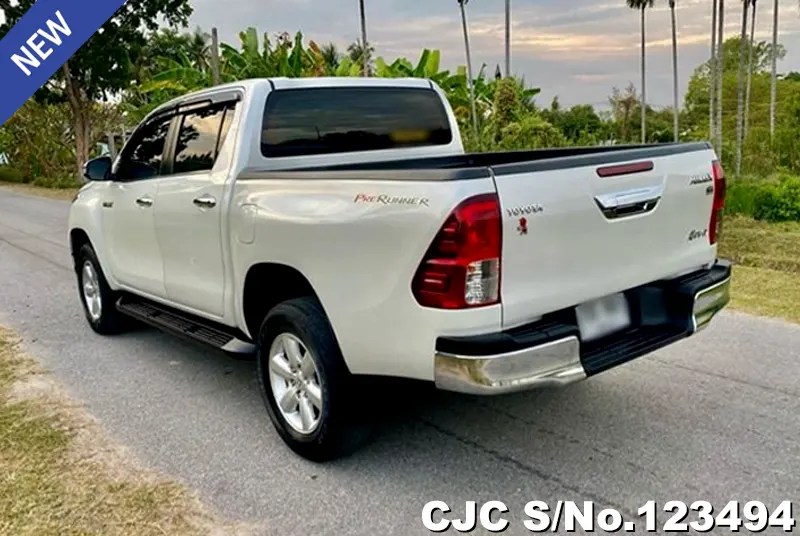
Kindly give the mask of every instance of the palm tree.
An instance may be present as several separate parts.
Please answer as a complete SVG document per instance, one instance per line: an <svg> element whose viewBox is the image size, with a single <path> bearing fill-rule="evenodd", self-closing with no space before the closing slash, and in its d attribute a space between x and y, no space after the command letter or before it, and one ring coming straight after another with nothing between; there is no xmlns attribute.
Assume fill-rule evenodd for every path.
<svg viewBox="0 0 800 536"><path fill-rule="evenodd" d="M359 40L350 44L347 49L348 57L349 55L351 61L355 63L362 63L361 72L362 70L362 76L370 76L372 55L375 48L368 44L365 46L363 41Z"/></svg>
<svg viewBox="0 0 800 536"><path fill-rule="evenodd" d="M465 7L469 0L457 0L460 8L465 44L467 67L467 79L470 97L473 128L476 138L478 131L477 122L477 114L472 73L471 53L470 48L468 28Z"/></svg>
<svg viewBox="0 0 800 536"><path fill-rule="evenodd" d="M735 170L736 177L740 175L741 171L743 133L743 126L745 79L745 58L747 42L747 32L749 19L748 12L750 5L750 0L743 0L741 33L739 67L737 93L736 141Z"/></svg>
<svg viewBox="0 0 800 536"><path fill-rule="evenodd" d="M747 138L749 127L749 114L751 93L751 89L753 69L753 57L755 44L754 41L754 35L756 23L757 4L756 0L750 0L752 4L752 17L750 29L749 46L747 73L747 79L745 99L744 118L744 140L748 139Z"/></svg>
<svg viewBox="0 0 800 536"><path fill-rule="evenodd" d="M678 92L678 65L677 42L676 19L676 0L669 0L669 5L671 13L672 44L673 66L673 117L674 141L678 143L679 135L679 115Z"/></svg>
<svg viewBox="0 0 800 536"><path fill-rule="evenodd" d="M724 0L718 0L718 25L717 48L717 74L716 78L717 88L717 97L716 102L717 110L716 127L715 132L717 139L718 156L721 160L723 153L723 119L722 115L723 109L723 95L724 55L724 21L725 9Z"/></svg>
<svg viewBox="0 0 800 536"><path fill-rule="evenodd" d="M359 0L359 5L361 29L361 37L362 49L363 53L362 56L363 76L369 76L370 48L367 38L366 24L365 7L364 0Z"/></svg>
<svg viewBox="0 0 800 536"><path fill-rule="evenodd" d="M642 86L641 91L642 95L641 104L641 139L642 143L646 143L646 55L645 12L648 7L653 7L655 0L625 0L628 7L639 10L641 15L641 84Z"/></svg>
<svg viewBox="0 0 800 536"><path fill-rule="evenodd" d="M320 54L323 60L326 70L334 73L340 64L340 55L336 46L334 43L329 43L320 49Z"/></svg>
<svg viewBox="0 0 800 536"><path fill-rule="evenodd" d="M775 129L776 102L777 76L777 48L778 26L779 17L778 6L778 0L774 0L773 15L773 32L771 78L770 118L770 137L774 139Z"/></svg>
<svg viewBox="0 0 800 536"><path fill-rule="evenodd" d="M715 106L716 74L716 63L717 59L716 52L717 22L717 4L718 0L713 0L712 13L711 46L711 54L709 64L709 139L713 144L715 133L715 118L714 114Z"/></svg>
<svg viewBox="0 0 800 536"><path fill-rule="evenodd" d="M505 73L506 77L511 77L511 61L510 57L511 53L511 40L510 36L511 28L511 0L506 0L505 5Z"/></svg>

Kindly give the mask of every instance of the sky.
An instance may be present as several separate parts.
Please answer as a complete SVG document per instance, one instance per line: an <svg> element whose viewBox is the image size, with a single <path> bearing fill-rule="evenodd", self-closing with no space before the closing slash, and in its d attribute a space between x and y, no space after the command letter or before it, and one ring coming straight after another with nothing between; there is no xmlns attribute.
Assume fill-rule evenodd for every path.
<svg viewBox="0 0 800 536"><path fill-rule="evenodd" d="M640 21L638 13L625 6L625 0L512 0L512 72L523 77L528 85L543 90L536 100L541 105L547 105L557 95L562 105L587 104L605 108L613 86L624 88L632 81L640 90ZM207 31L216 25L222 41L238 45L238 33L249 25L270 33L302 31L307 38L321 43L334 42L342 51L360 36L357 0L190 0L195 10L190 23ZM460 16L456 0L366 0L368 38L378 54L390 62L401 55L415 62L424 48L441 49L442 67L451 70L466 63ZM669 106L672 102L671 25L668 0L656 0L656 6L647 12L647 102L656 106ZM677 23L679 43L679 96L681 103L690 76L697 65L708 59L710 52L711 0L677 0ZM504 64L504 0L471 0L467 7L474 70L485 63L492 75L496 66ZM787 56L779 63L779 72L800 71L800 11L797 0L780 0L780 41L787 49ZM772 41L772 0L757 0L756 40ZM725 36L739 35L741 29L741 0L726 0Z"/></svg>
<svg viewBox="0 0 800 536"><path fill-rule="evenodd" d="M536 99L540 105L548 105L556 94L562 105L587 104L604 107L613 86L624 88L632 81L640 89L640 20L637 12L626 7L624 0L512 0L512 72L525 77L526 83L543 91ZM238 31L254 25L260 32L302 31L307 38L321 43L334 42L343 50L360 36L357 0L191 0L195 10L190 22L208 31L216 25L222 41L238 44ZM378 55L390 61L401 55L415 62L423 48L441 49L443 68L451 69L466 63L460 16L456 0L365 0L368 36ZM672 105L671 21L667 0L656 0L656 6L647 12L647 101L656 106ZM679 81L681 103L692 70L710 56L711 0L677 0L677 23L679 42ZM490 73L504 63L504 0L471 0L467 7L474 70L486 62ZM796 0L780 0L780 42L789 50L778 71L800 70L800 13ZM772 0L758 0L756 39L771 41ZM741 1L727 0L725 36L736 36L741 30Z"/></svg>

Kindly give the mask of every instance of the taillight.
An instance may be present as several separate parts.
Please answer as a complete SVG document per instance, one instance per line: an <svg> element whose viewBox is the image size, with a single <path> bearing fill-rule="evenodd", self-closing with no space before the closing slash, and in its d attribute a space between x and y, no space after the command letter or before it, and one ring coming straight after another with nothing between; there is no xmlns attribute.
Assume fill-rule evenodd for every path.
<svg viewBox="0 0 800 536"><path fill-rule="evenodd" d="M713 196L712 208L709 226L709 244L713 245L716 244L721 228L722 214L724 207L726 192L726 182L724 170L718 160L712 161L713 185L714 191Z"/></svg>
<svg viewBox="0 0 800 536"><path fill-rule="evenodd" d="M412 285L413 294L420 305L443 309L462 309L492 305L500 302L500 273L502 234L499 200L497 194L483 194L469 198L458 205L447 218L435 237L416 272Z"/></svg>

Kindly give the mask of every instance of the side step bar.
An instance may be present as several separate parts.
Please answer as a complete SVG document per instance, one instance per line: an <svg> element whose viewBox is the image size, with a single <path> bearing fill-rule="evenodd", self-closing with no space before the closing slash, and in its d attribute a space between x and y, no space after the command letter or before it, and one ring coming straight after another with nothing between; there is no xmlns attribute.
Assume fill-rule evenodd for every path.
<svg viewBox="0 0 800 536"><path fill-rule="evenodd" d="M250 342L246 342L237 330L211 322L183 312L131 295L124 295L116 302L116 308L121 312L135 319L160 329L198 341L231 354L242 355L255 354L256 346Z"/></svg>

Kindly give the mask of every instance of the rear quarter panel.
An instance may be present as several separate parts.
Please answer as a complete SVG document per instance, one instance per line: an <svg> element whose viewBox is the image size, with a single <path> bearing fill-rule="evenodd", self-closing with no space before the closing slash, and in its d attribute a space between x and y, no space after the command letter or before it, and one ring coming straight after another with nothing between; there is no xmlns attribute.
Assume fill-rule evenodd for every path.
<svg viewBox="0 0 800 536"><path fill-rule="evenodd" d="M397 376L433 380L433 357L436 336L489 332L499 330L501 323L501 306L461 311L442 311L420 307L413 296L411 286L413 276L431 241L450 212L459 202L469 196L495 190L491 177L481 179L437 182L303 179L236 180L231 207L231 247L236 281L242 284L249 268L258 263L273 262L288 265L300 271L312 284L331 322L348 366L353 373ZM240 325L244 325L240 286L236 307ZM413 202L389 202L393 198L406 198Z"/></svg>

